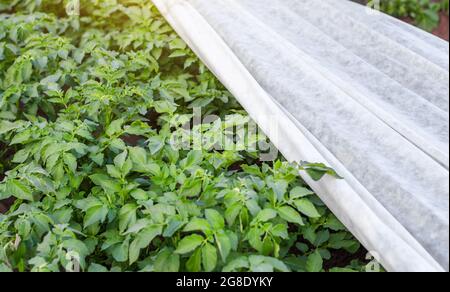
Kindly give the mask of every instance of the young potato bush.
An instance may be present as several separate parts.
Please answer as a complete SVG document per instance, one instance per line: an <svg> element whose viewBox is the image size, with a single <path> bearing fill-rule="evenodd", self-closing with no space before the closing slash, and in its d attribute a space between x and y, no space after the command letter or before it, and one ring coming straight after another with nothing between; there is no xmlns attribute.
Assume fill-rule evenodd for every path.
<svg viewBox="0 0 450 292"><path fill-rule="evenodd" d="M235 122L241 123L249 120L242 108L169 27L149 0L82 0L80 16L66 16L65 1L52 0L28 1L0 0L0 176L0 201L14 196L15 202L7 214L0 215L0 271L60 271L76 269L78 264L81 271L323 271L334 253L354 253L360 249L359 244L299 177L299 169L305 170L317 180L327 174L336 175L333 171L319 164L292 165L280 159L272 163L259 163L259 151L176 150L168 144L172 133L183 134L182 125L192 120L192 107L202 107L202 112L222 116L233 113ZM201 126L197 130L205 134L225 132L230 125L223 122ZM362 270L362 264L356 260L349 265L325 268L334 271Z"/></svg>
<svg viewBox="0 0 450 292"><path fill-rule="evenodd" d="M384 12L395 17L408 18L412 20L414 24L429 32L438 27L440 20L440 13L449 15L449 0L374 0L366 1L373 5L375 5L377 1L379 2L380 9Z"/></svg>

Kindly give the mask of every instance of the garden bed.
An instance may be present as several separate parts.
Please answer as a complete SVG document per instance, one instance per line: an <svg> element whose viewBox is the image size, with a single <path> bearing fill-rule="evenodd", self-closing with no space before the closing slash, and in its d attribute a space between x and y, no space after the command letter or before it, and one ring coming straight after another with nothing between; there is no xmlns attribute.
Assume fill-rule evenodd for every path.
<svg viewBox="0 0 450 292"><path fill-rule="evenodd" d="M445 40L449 41L449 14L445 12L441 12L440 15L440 17L439 26L437 27L433 30L433 34Z"/></svg>
<svg viewBox="0 0 450 292"><path fill-rule="evenodd" d="M0 271L60 271L74 269L74 262L85 271L364 271L366 251L300 178L299 171L305 171L318 181L325 175L339 176L324 165L287 163L280 155L270 162L260 162L261 150L238 148L235 136L226 149L216 149L233 128L244 125L247 140L258 142L268 142L264 135L249 130L250 119L231 95L204 66L167 24L150 1L118 1L121 5L90 1L81 7L80 14L68 16L58 0L36 5L11 1L0 5L0 142L4 151L0 152L1 169L0 178L0 230ZM196 124L193 108L201 108L203 113L223 118L215 122ZM189 147L173 147L172 138L182 137ZM198 149L193 146L196 142L203 146Z"/></svg>

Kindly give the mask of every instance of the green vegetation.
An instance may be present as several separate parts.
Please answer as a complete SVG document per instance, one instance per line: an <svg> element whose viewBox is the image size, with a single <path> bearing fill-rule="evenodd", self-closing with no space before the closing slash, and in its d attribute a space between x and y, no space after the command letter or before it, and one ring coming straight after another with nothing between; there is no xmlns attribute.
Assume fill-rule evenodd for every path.
<svg viewBox="0 0 450 292"><path fill-rule="evenodd" d="M177 36L148 0L83 0L79 16L66 16L65 1L56 0L28 1L0 0L0 189L0 200L15 197L15 202L7 214L0 215L0 271L58 271L75 269L78 263L83 271L362 271L364 266L358 259L335 267L328 264L336 253L352 254L360 250L360 245L299 177L299 170L307 171L314 179L336 174L328 168L315 164L293 165L279 159L272 163L259 162L260 151L214 150L215 137L227 132L230 127L248 122L249 118L236 101ZM201 107L203 112L220 116L231 115L231 120L199 125L193 130L213 141L203 151L179 150L169 144L170 136L185 134L182 126L193 120L193 107ZM267 139L254 133L249 139L256 141Z"/></svg>
<svg viewBox="0 0 450 292"><path fill-rule="evenodd" d="M448 15L449 11L449 0L441 0L437 1L431 0L380 0L381 10L386 13L401 18L408 18L412 20L414 24L428 31L431 31L439 25L440 15L442 12Z"/></svg>

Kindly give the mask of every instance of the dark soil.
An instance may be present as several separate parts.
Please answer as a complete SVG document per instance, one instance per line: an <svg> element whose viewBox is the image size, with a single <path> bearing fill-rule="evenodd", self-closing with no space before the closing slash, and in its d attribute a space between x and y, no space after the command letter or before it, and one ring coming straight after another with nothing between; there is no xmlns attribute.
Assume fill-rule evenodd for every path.
<svg viewBox="0 0 450 292"><path fill-rule="evenodd" d="M123 137L122 138L122 139L127 145L132 146L138 146L140 141L144 139L145 139L145 137L134 135L127 135Z"/></svg>
<svg viewBox="0 0 450 292"><path fill-rule="evenodd" d="M445 40L449 41L449 15L445 14L446 13L441 13L441 20L439 26L433 32L433 34Z"/></svg>
<svg viewBox="0 0 450 292"><path fill-rule="evenodd" d="M161 115L155 111L153 110L152 110L147 113L146 117L148 120L148 122L147 122L151 127L153 129L157 130L158 132L161 130L161 126L158 123L158 119L159 119Z"/></svg>
<svg viewBox="0 0 450 292"><path fill-rule="evenodd" d="M449 17L446 13L442 12L441 14L439 26L434 29L431 33L438 37L447 41L449 41ZM409 24L414 25L414 20L410 18L402 18L401 20Z"/></svg>
<svg viewBox="0 0 450 292"><path fill-rule="evenodd" d="M14 148L13 150L10 146L9 149L5 143L0 142L0 157L2 157L3 161L9 161L15 153ZM5 200L0 200L0 214L2 214L6 213L14 202L14 200L12 199L9 199ZM4 181L5 176L5 172L6 170L4 168L5 166L0 165L0 182Z"/></svg>
<svg viewBox="0 0 450 292"><path fill-rule="evenodd" d="M366 258L368 251L362 246L357 252L353 254L346 251L342 249L338 250L330 250L331 256L330 260L324 260L323 268L326 272L333 268L345 268L351 265L352 261L357 260L361 263L366 264L370 263ZM314 250L315 248L309 241L299 236L297 243L306 244L310 250ZM290 249L289 253L295 255L300 256L303 254L294 246ZM299 228L293 224L289 224L289 231L294 232Z"/></svg>
<svg viewBox="0 0 450 292"><path fill-rule="evenodd" d="M5 214L10 208L14 203L15 200L13 198L9 198L11 199L8 199L0 201L0 214Z"/></svg>
<svg viewBox="0 0 450 292"><path fill-rule="evenodd" d="M331 253L332 256L331 259L324 262L324 269L327 271L333 268L344 268L350 265L352 261L357 260L363 263L368 263L368 260L366 258L368 252L365 248L361 247L355 254L352 254L343 250L332 250Z"/></svg>
<svg viewBox="0 0 450 292"><path fill-rule="evenodd" d="M242 165L245 163L241 162L237 162L235 163L230 166L229 166L228 170L231 171L242 171Z"/></svg>

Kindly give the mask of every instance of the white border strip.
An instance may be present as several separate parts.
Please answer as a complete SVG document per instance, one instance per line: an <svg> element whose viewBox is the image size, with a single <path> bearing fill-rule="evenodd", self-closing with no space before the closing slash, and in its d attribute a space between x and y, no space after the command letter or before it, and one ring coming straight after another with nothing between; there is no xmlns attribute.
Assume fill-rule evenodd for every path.
<svg viewBox="0 0 450 292"><path fill-rule="evenodd" d="M289 161L305 161L324 162L334 168L341 174L345 176L346 180L338 180L327 176L318 182L314 181L307 175L301 175L304 179L343 223L361 242L368 250L376 253L381 264L389 271L415 272L430 271L445 271L398 221L366 190L354 178L331 154L326 155L319 152L327 152L325 147L321 146L320 142L311 140L312 136L304 131L288 116L256 81L228 46L202 16L185 0L153 0L154 3L172 26L224 85L231 92L264 132L270 132L271 127L269 119L260 118L265 115L280 117L279 124L279 133L282 140L277 137L271 137L274 144Z"/></svg>

